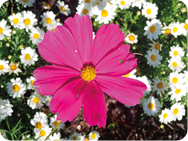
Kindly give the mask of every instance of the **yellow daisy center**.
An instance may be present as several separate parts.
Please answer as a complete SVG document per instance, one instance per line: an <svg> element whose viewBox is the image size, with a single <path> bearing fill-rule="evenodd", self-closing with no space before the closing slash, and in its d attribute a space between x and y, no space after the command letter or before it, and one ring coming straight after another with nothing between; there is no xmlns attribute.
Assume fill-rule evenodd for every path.
<svg viewBox="0 0 188 141"><path fill-rule="evenodd" d="M72 138L73 140L77 140L77 136L73 136Z"/></svg>
<svg viewBox="0 0 188 141"><path fill-rule="evenodd" d="M172 80L173 83L177 83L178 82L178 78L176 77L175 76Z"/></svg>
<svg viewBox="0 0 188 141"><path fill-rule="evenodd" d="M10 65L10 69L14 71L15 69L16 71L17 67L14 63L13 65Z"/></svg>
<svg viewBox="0 0 188 141"><path fill-rule="evenodd" d="M31 83L32 86L35 81L33 80L32 80L30 83Z"/></svg>
<svg viewBox="0 0 188 141"><path fill-rule="evenodd" d="M155 46L155 47L157 50L160 49L160 44L157 43Z"/></svg>
<svg viewBox="0 0 188 141"><path fill-rule="evenodd" d="M94 80L94 79L96 75L96 69L95 71L94 67L90 66L86 66L82 68L84 69L81 70L81 76L85 81L89 81Z"/></svg>
<svg viewBox="0 0 188 141"><path fill-rule="evenodd" d="M187 30L187 28L188 24L186 22L185 25L182 27Z"/></svg>
<svg viewBox="0 0 188 141"><path fill-rule="evenodd" d="M85 0L86 3L90 3L91 0Z"/></svg>
<svg viewBox="0 0 188 141"><path fill-rule="evenodd" d="M40 129L42 128L42 124L39 122L38 121L35 125L35 128Z"/></svg>
<svg viewBox="0 0 188 141"><path fill-rule="evenodd" d="M49 8L51 6L47 3L45 3L45 6Z"/></svg>
<svg viewBox="0 0 188 141"><path fill-rule="evenodd" d="M86 136L85 139L85 141L88 141L89 140Z"/></svg>
<svg viewBox="0 0 188 141"><path fill-rule="evenodd" d="M26 26L30 25L31 22L30 19L26 18L24 21L25 25L28 25Z"/></svg>
<svg viewBox="0 0 188 141"><path fill-rule="evenodd" d="M41 94L39 95L43 98L45 96Z"/></svg>
<svg viewBox="0 0 188 141"><path fill-rule="evenodd" d="M30 60L31 57L30 54L26 54L25 57L26 60Z"/></svg>
<svg viewBox="0 0 188 141"><path fill-rule="evenodd" d="M39 37L39 34L37 33L36 33L32 36L36 39L40 38Z"/></svg>
<svg viewBox="0 0 188 141"><path fill-rule="evenodd" d="M40 136L45 136L46 135L46 131L42 130L40 133Z"/></svg>
<svg viewBox="0 0 188 141"><path fill-rule="evenodd" d="M4 65L0 65L0 70L3 70L4 69Z"/></svg>
<svg viewBox="0 0 188 141"><path fill-rule="evenodd" d="M16 24L20 23L19 22L19 20L20 19L17 18L13 19L13 22Z"/></svg>
<svg viewBox="0 0 188 141"><path fill-rule="evenodd" d="M93 133L91 136L92 139L95 139L96 137L96 133Z"/></svg>
<svg viewBox="0 0 188 141"><path fill-rule="evenodd" d="M88 9L83 9L82 12L85 16L88 12Z"/></svg>
<svg viewBox="0 0 188 141"><path fill-rule="evenodd" d="M181 91L181 89L176 89L175 92L177 94L179 94Z"/></svg>
<svg viewBox="0 0 188 141"><path fill-rule="evenodd" d="M15 92L19 91L20 89L20 87L16 84L12 87Z"/></svg>
<svg viewBox="0 0 188 141"><path fill-rule="evenodd" d="M164 113L163 116L163 118L167 118L168 115L166 114L168 113Z"/></svg>
<svg viewBox="0 0 188 141"><path fill-rule="evenodd" d="M147 14L151 14L151 9L147 9L146 12Z"/></svg>
<svg viewBox="0 0 188 141"><path fill-rule="evenodd" d="M140 68L137 67L136 70L136 74L140 72Z"/></svg>
<svg viewBox="0 0 188 141"><path fill-rule="evenodd" d="M26 3L29 1L27 0L21 0Z"/></svg>
<svg viewBox="0 0 188 141"><path fill-rule="evenodd" d="M161 82L157 84L157 86L159 89L163 88L163 82L162 84Z"/></svg>
<svg viewBox="0 0 188 141"><path fill-rule="evenodd" d="M177 67L177 63L175 62L173 62L172 65L173 67Z"/></svg>
<svg viewBox="0 0 188 141"><path fill-rule="evenodd" d="M54 31L55 31L55 27L54 29L51 30Z"/></svg>
<svg viewBox="0 0 188 141"><path fill-rule="evenodd" d="M125 1L122 0L120 3L121 5L125 5Z"/></svg>
<svg viewBox="0 0 188 141"><path fill-rule="evenodd" d="M108 11L106 10L102 10L101 14L103 17L107 17L108 15Z"/></svg>
<svg viewBox="0 0 188 141"><path fill-rule="evenodd" d="M4 33L3 32L3 28L0 27L0 34Z"/></svg>
<svg viewBox="0 0 188 141"><path fill-rule="evenodd" d="M178 30L177 26L176 28L175 26L173 29L173 32L177 32Z"/></svg>
<svg viewBox="0 0 188 141"><path fill-rule="evenodd" d="M65 11L65 9L62 5L61 7L61 10L64 11Z"/></svg>
<svg viewBox="0 0 188 141"><path fill-rule="evenodd" d="M136 38L132 35L130 35L129 38L130 41L134 41L135 39Z"/></svg>
<svg viewBox="0 0 188 141"><path fill-rule="evenodd" d="M179 52L175 51L173 52L174 56L177 56L179 54L177 53Z"/></svg>
<svg viewBox="0 0 188 141"><path fill-rule="evenodd" d="M151 111L154 107L154 104L150 102L148 105L148 107Z"/></svg>
<svg viewBox="0 0 188 141"><path fill-rule="evenodd" d="M151 58L152 61L155 61L156 60L156 56L152 54L150 58Z"/></svg>
<svg viewBox="0 0 188 141"><path fill-rule="evenodd" d="M37 104L39 101L38 97L34 97L36 98L33 98L33 102Z"/></svg>
<svg viewBox="0 0 188 141"><path fill-rule="evenodd" d="M169 29L167 30L165 30L165 34L170 34L171 32L171 30Z"/></svg>
<svg viewBox="0 0 188 141"><path fill-rule="evenodd" d="M51 18L46 18L46 22L47 24L51 24L52 22Z"/></svg>
<svg viewBox="0 0 188 141"><path fill-rule="evenodd" d="M173 111L173 112L175 115L178 114L178 110L179 111L176 107Z"/></svg>
<svg viewBox="0 0 188 141"><path fill-rule="evenodd" d="M150 28L150 32L153 33L156 31L156 27L155 26L151 26Z"/></svg>
<svg viewBox="0 0 188 141"><path fill-rule="evenodd" d="M56 127L59 123L58 121L54 121L53 123Z"/></svg>

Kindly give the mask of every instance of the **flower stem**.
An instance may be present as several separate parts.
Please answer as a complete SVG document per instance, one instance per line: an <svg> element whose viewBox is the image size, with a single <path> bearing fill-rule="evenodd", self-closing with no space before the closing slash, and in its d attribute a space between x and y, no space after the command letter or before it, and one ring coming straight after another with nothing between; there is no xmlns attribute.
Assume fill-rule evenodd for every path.
<svg viewBox="0 0 188 141"><path fill-rule="evenodd" d="M46 141L49 137L50 135L54 133L58 126L60 125L61 121L59 121L59 122L55 128L53 130L46 138L44 141Z"/></svg>

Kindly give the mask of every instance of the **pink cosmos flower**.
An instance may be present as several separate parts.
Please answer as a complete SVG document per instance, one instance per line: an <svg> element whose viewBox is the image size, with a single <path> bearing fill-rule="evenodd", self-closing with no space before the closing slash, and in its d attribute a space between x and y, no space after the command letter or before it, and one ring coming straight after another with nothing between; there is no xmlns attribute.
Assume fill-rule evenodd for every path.
<svg viewBox="0 0 188 141"><path fill-rule="evenodd" d="M146 91L146 86L142 82L130 78L122 77L123 75L127 74L137 67L137 60L132 53L129 52L130 45L124 45L124 34L119 28L119 26L112 23L108 25L102 25L96 34L94 41L93 40L93 33L92 24L88 15L82 17L77 14L73 17L75 18L70 17L66 19L63 26L59 26L53 31L47 31L42 41L38 46L38 50L41 56L47 61L54 65L43 66L36 69L33 74L36 79L34 83L40 93L44 95L53 95L50 105L50 109L54 113L58 112L57 116L57 120L61 120L62 122L71 121L76 117L83 103L83 114L87 123L92 126L97 124L100 127L106 125L106 106L103 91L107 94L122 103L128 105L135 105L140 103L140 99L143 95L143 91ZM124 59L124 63L118 63L123 59Z"/></svg>

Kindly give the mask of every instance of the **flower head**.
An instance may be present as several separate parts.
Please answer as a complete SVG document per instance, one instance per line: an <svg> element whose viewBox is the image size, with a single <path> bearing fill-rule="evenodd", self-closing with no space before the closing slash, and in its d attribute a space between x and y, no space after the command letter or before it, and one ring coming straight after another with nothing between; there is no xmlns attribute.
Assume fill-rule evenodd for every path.
<svg viewBox="0 0 188 141"><path fill-rule="evenodd" d="M10 36L11 36L10 31L11 33L11 30L9 26L6 26L7 23L8 22L3 19L4 20L0 21L0 40L2 40L6 37L3 35Z"/></svg>

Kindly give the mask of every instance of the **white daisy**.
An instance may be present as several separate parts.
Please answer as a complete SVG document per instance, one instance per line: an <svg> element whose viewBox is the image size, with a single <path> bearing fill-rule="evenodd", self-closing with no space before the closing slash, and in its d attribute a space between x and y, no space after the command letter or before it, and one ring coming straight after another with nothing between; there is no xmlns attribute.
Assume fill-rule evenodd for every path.
<svg viewBox="0 0 188 141"><path fill-rule="evenodd" d="M162 93L164 94L164 91L168 90L167 89L167 83L163 81L165 80L160 80L157 76L154 80L153 78L154 83L152 87L154 93L156 90L157 94Z"/></svg>
<svg viewBox="0 0 188 141"><path fill-rule="evenodd" d="M77 9L76 7L77 12L80 16L89 15L91 18L93 16L93 12L92 9L93 9L91 5L92 4L87 4L81 3L83 4L78 5Z"/></svg>
<svg viewBox="0 0 188 141"><path fill-rule="evenodd" d="M30 121L33 126L37 129L40 129L46 126L48 126L48 120L46 114L45 114L41 112L36 112L36 114L35 114L33 119L30 120L32 121Z"/></svg>
<svg viewBox="0 0 188 141"><path fill-rule="evenodd" d="M143 108L144 112L145 113L150 116L153 115L154 116L155 115L159 112L160 108L160 103L157 98L155 98L152 96L148 97L150 98L144 100L143 104Z"/></svg>
<svg viewBox="0 0 188 141"><path fill-rule="evenodd" d="M133 1L134 0L119 0L115 1L118 2L115 4L119 4L118 5L121 10L126 9L128 9Z"/></svg>
<svg viewBox="0 0 188 141"><path fill-rule="evenodd" d="M21 26L21 27L26 29L27 32L33 28L33 26L37 24L37 19L35 18L35 14L34 14L30 11L24 11L21 13L23 18L23 22Z"/></svg>
<svg viewBox="0 0 188 141"><path fill-rule="evenodd" d="M42 21L44 26L48 28L46 29L49 30L54 28L54 25L56 21L55 22L55 17L56 15L51 11L46 11L48 12L44 12L42 16L41 14Z"/></svg>
<svg viewBox="0 0 188 141"><path fill-rule="evenodd" d="M54 22L51 26L49 26L51 27L46 30L55 31L56 27L59 25L61 25L62 27L63 24L59 22L55 21Z"/></svg>
<svg viewBox="0 0 188 141"><path fill-rule="evenodd" d="M34 0L16 0L17 2L21 4L25 7L32 7L34 2L36 1Z"/></svg>
<svg viewBox="0 0 188 141"><path fill-rule="evenodd" d="M112 19L114 19L115 14L116 16L115 9L116 11L116 6L114 6L108 3L107 4L100 2L102 3L98 3L100 4L94 8L93 13L98 16L96 17L95 21L99 21L99 24L104 23L104 24L108 24Z"/></svg>
<svg viewBox="0 0 188 141"><path fill-rule="evenodd" d="M185 109L184 105L183 105L180 103L174 103L176 104L172 105L170 109L171 109L171 114L173 122L174 121L176 121L176 119L181 120L182 118L185 114Z"/></svg>
<svg viewBox="0 0 188 141"><path fill-rule="evenodd" d="M33 28L31 31L30 35L30 39L32 42L32 43L37 45L41 42L44 37L44 33L38 26L37 28Z"/></svg>
<svg viewBox="0 0 188 141"><path fill-rule="evenodd" d="M146 0L133 0L132 7L136 6L136 8L137 6L140 10L143 4L144 4Z"/></svg>
<svg viewBox="0 0 188 141"><path fill-rule="evenodd" d="M14 98L19 97L21 97L21 95L24 95L26 90L26 85L21 82L23 81L19 78L15 78L17 79L12 78L10 83L9 81L7 84L7 88L8 94Z"/></svg>
<svg viewBox="0 0 188 141"><path fill-rule="evenodd" d="M21 61L25 66L28 65L30 66L31 65L35 63L35 61L39 60L38 59L38 55L35 50L30 47L28 47L26 48L24 50L24 47L21 51L21 53L22 53L20 57Z"/></svg>
<svg viewBox="0 0 188 141"><path fill-rule="evenodd" d="M91 131L89 134L89 140L94 141L98 141L98 140L100 137L99 133L96 131Z"/></svg>
<svg viewBox="0 0 188 141"><path fill-rule="evenodd" d="M182 61L180 59L174 58L170 58L172 59L168 60L168 64L169 62L168 66L171 70L179 72L184 68L183 64L184 65Z"/></svg>
<svg viewBox="0 0 188 141"><path fill-rule="evenodd" d="M50 106L50 101L51 103L52 96L45 96L45 100L44 104L47 104L45 105Z"/></svg>
<svg viewBox="0 0 188 141"><path fill-rule="evenodd" d="M19 61L18 63L14 63L12 61L9 65L9 75L13 73L15 73L17 76L19 72L22 72L18 66L19 66Z"/></svg>
<svg viewBox="0 0 188 141"><path fill-rule="evenodd" d="M171 114L169 109L165 108L166 109L162 110L162 112L159 116L159 120L161 123L165 123L166 124L171 122L172 120Z"/></svg>
<svg viewBox="0 0 188 141"><path fill-rule="evenodd" d="M145 3L144 3L142 11L142 14L148 19L155 19L158 13L158 6L157 8L156 4L151 3L147 2Z"/></svg>
<svg viewBox="0 0 188 141"><path fill-rule="evenodd" d="M151 40L155 39L156 40L157 39L160 34L161 36L161 31L162 27L161 22L159 20L153 19L153 21L152 19L150 23L150 21L145 22L147 23L147 25L144 29L145 31L144 35L146 36L147 34L147 38Z"/></svg>
<svg viewBox="0 0 188 141"><path fill-rule="evenodd" d="M59 131L58 133L54 133L54 134L48 137L50 138L46 141L64 141L61 139L61 135Z"/></svg>
<svg viewBox="0 0 188 141"><path fill-rule="evenodd" d="M183 30L179 22L174 23L176 22L174 22L169 25L169 26L171 30L171 34L175 36L174 37L178 38L176 37L180 35L181 35Z"/></svg>
<svg viewBox="0 0 188 141"><path fill-rule="evenodd" d="M181 59L184 55L186 53L182 50L184 49L182 48L177 45L178 46L173 46L169 49L171 49L169 53L170 57L177 58Z"/></svg>
<svg viewBox="0 0 188 141"><path fill-rule="evenodd" d="M168 93L171 95L171 100L175 100L174 99L177 101L180 101L182 96L186 96L186 86L184 85L180 85L178 86L170 88L173 90Z"/></svg>
<svg viewBox="0 0 188 141"><path fill-rule="evenodd" d="M23 29L23 27L21 27L23 22L23 19L21 13L16 13L18 14L14 14L8 17L12 26L14 26L16 28Z"/></svg>
<svg viewBox="0 0 188 141"><path fill-rule="evenodd" d="M29 97L31 98L27 100L27 104L33 109L40 109L43 105L42 101L43 101L38 93L35 93Z"/></svg>
<svg viewBox="0 0 188 141"><path fill-rule="evenodd" d="M27 88L28 89L35 89L35 86L32 84L37 80L32 76L30 76L30 77L26 79L27 83L29 84Z"/></svg>
<svg viewBox="0 0 188 141"><path fill-rule="evenodd" d="M71 13L71 11L68 5L65 4L64 1L62 1L58 0L56 6L57 4L57 6L59 9L61 14L63 14L67 16Z"/></svg>
<svg viewBox="0 0 188 141"><path fill-rule="evenodd" d="M0 122L6 118L7 116L11 116L13 111L12 109L13 105L11 104L10 103L8 99L6 100L4 100L0 99Z"/></svg>
<svg viewBox="0 0 188 141"><path fill-rule="evenodd" d="M171 30L169 26L165 26L166 27L163 27L161 32L163 33L161 34L167 35L171 34Z"/></svg>
<svg viewBox="0 0 188 141"><path fill-rule="evenodd" d="M162 56L159 55L159 51L157 51L153 49L152 50L148 50L146 55L145 56L147 59L147 64L149 64L149 65L154 67L154 68L161 64L160 60L161 61L162 60Z"/></svg>
<svg viewBox="0 0 188 141"><path fill-rule="evenodd" d="M0 40L2 40L6 37L3 35L10 36L11 36L11 30L9 26L6 26L7 21L4 20L4 18L1 22L0 20Z"/></svg>
<svg viewBox="0 0 188 141"><path fill-rule="evenodd" d="M187 90L188 92L188 71L184 71L184 78L183 76L185 84Z"/></svg>
<svg viewBox="0 0 188 141"><path fill-rule="evenodd" d="M184 22L186 23L182 23L181 25L182 29L183 27L182 34L186 36L188 31L187 28L188 30L188 19Z"/></svg>
<svg viewBox="0 0 188 141"><path fill-rule="evenodd" d="M35 138L36 139L39 141L44 141L47 136L51 133L52 129L50 128L48 127L50 126L45 126L44 128L43 126L40 130L36 128L34 128Z"/></svg>
<svg viewBox="0 0 188 141"><path fill-rule="evenodd" d="M9 62L4 60L0 60L0 76L5 74L5 73L9 71L9 65L8 64Z"/></svg>
<svg viewBox="0 0 188 141"><path fill-rule="evenodd" d="M138 35L133 34L135 33L130 33L126 36L125 40L126 42L131 44L136 43L138 42L138 38L137 40Z"/></svg>
<svg viewBox="0 0 188 141"><path fill-rule="evenodd" d="M67 128L66 128L66 125L63 123L60 120L58 121L56 120L57 119L57 115L55 115L50 118L50 125L53 129L59 124L59 126L57 127L57 130L63 129L63 131L66 131ZM59 123L60 123L60 124Z"/></svg>
<svg viewBox="0 0 188 141"><path fill-rule="evenodd" d="M136 74L136 69L135 69L129 73L125 75L122 76L125 77L134 78L135 80L136 77L135 72Z"/></svg>
<svg viewBox="0 0 188 141"><path fill-rule="evenodd" d="M138 80L144 83L147 87L147 89L143 92L144 94L145 95L150 93L151 89L151 81L145 76L141 76L143 77L137 77L137 81Z"/></svg>
<svg viewBox="0 0 188 141"><path fill-rule="evenodd" d="M161 51L162 46L163 45L158 42L156 42L152 40L152 41L153 42L148 45L152 47L149 49L153 49L157 51Z"/></svg>
<svg viewBox="0 0 188 141"><path fill-rule="evenodd" d="M81 134L81 133L74 132L73 134L69 136L69 140L80 140L82 135Z"/></svg>
<svg viewBox="0 0 188 141"><path fill-rule="evenodd" d="M43 1L42 3L42 7L45 9L49 10L51 7L49 3Z"/></svg>
<svg viewBox="0 0 188 141"><path fill-rule="evenodd" d="M170 73L169 78L169 86L172 88L176 87L183 84L185 82L183 78L185 76L181 73L175 72L171 72L173 73Z"/></svg>

